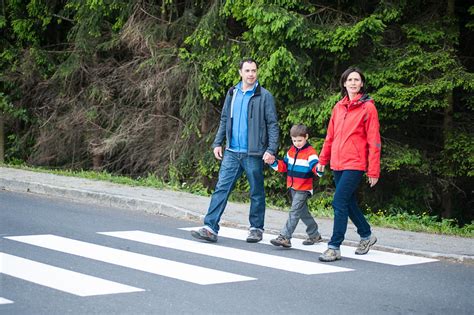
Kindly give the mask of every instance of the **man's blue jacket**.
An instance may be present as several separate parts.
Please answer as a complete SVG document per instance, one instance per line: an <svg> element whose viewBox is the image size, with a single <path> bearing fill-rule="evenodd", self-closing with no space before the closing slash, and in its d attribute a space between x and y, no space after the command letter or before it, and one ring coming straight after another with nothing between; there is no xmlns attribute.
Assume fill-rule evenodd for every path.
<svg viewBox="0 0 474 315"><path fill-rule="evenodd" d="M276 155L279 139L279 131L277 113L274 99L271 93L260 85L257 85L255 92L251 98L248 105L248 155L257 156L262 156L266 152ZM227 92L221 116L220 123L212 148L222 146L225 137L226 141L226 150L229 146L232 130L232 125L231 110L233 98L234 86Z"/></svg>

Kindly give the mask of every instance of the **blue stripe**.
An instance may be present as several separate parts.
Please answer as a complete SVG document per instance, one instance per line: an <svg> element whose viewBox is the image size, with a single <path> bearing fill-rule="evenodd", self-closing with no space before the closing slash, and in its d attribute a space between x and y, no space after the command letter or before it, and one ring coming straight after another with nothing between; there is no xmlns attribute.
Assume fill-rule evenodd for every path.
<svg viewBox="0 0 474 315"><path fill-rule="evenodd" d="M313 173L304 172L300 172L292 170L291 169L288 173L288 176L298 178L311 178L313 177Z"/></svg>
<svg viewBox="0 0 474 315"><path fill-rule="evenodd" d="M311 172L311 169L309 167L296 165L291 165L289 168L296 172L302 173L306 173Z"/></svg>

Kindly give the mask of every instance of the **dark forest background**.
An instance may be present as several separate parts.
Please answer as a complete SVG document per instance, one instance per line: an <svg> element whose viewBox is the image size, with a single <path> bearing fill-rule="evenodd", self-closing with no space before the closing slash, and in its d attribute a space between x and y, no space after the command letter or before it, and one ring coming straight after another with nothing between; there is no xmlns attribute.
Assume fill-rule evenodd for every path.
<svg viewBox="0 0 474 315"><path fill-rule="evenodd" d="M0 5L0 159L10 164L24 164L58 169L95 170L134 177L149 176L211 190L215 181L219 164L213 157L210 147L219 119L223 98L228 88L238 82L237 64L241 57L253 57L260 63L259 82L274 94L279 112L281 134L280 155L290 146L289 129L293 123L304 123L311 127L311 143L320 151L332 107L339 98L338 78L348 66L355 65L364 70L371 95L379 111L383 144L381 180L375 189L362 188L360 192L362 203L368 211L390 213L423 213L444 218L455 218L461 225L473 221L474 134L474 64L473 51L474 6L469 6L467 1L435 1L421 0L381 1L221 0L166 0L161 1L89 0L1 0ZM266 190L270 199L278 200L286 192L282 175L267 171ZM329 201L333 187L329 173L318 184L317 193ZM245 195L247 189L245 181L240 181L235 194Z"/></svg>

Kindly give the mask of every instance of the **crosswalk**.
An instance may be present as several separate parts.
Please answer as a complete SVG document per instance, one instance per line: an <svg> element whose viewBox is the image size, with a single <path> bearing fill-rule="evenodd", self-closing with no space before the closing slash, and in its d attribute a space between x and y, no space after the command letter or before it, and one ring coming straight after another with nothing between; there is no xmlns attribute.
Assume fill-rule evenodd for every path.
<svg viewBox="0 0 474 315"><path fill-rule="evenodd" d="M438 261L436 259L400 254L375 250L370 250L368 254L364 255L356 255L353 247L342 245L340 248L342 257L348 258L397 266L404 266ZM221 227L219 233L219 237L231 238L234 239L245 239L247 235L247 231L225 227ZM327 243L319 243L312 246L306 246L293 241L292 248L295 249L317 253L321 253L327 249ZM270 240L275 237L274 235L264 234L263 239L260 243L270 245ZM198 228L194 227L195 228L181 228L189 231Z"/></svg>
<svg viewBox="0 0 474 315"><path fill-rule="evenodd" d="M0 259L2 262L2 273L18 278L65 292L80 296L87 296L108 294L121 293L126 293L143 291L143 289L133 287L91 276L56 267L15 256L3 253L0 253ZM63 280L68 278L68 282Z"/></svg>
<svg viewBox="0 0 474 315"><path fill-rule="evenodd" d="M4 236L3 239L33 246L42 249L80 257L151 274L159 281L160 276L199 285L231 284L258 280L248 268L239 269L243 275L225 270L219 270L215 267L206 267L175 261L161 257L157 257L51 234ZM129 231L99 231L98 234L120 241L137 242L192 254L233 261L247 265L254 265L265 268L269 268L275 272L288 272L307 276L357 271L355 269L347 268L334 264L325 264L318 262L312 255L312 260L289 258L287 254L283 256L278 253L268 254L259 251L260 246L267 246L274 236L264 234L264 240L249 250L245 250L212 243L199 242L190 239L188 234L183 238L164 235L137 230ZM100 295L133 293L146 291L147 287L141 288L82 273L17 256L11 253L0 252L0 273L73 295L84 297ZM366 256L353 255L354 248L344 246L341 250L343 257L394 266L402 266L432 262L437 260L426 258L371 250ZM246 231L223 227L218 237L243 240L246 236ZM294 241L293 250L313 252L322 252L327 245L303 246ZM0 305L15 302L0 296ZM187 231L195 228L181 228Z"/></svg>

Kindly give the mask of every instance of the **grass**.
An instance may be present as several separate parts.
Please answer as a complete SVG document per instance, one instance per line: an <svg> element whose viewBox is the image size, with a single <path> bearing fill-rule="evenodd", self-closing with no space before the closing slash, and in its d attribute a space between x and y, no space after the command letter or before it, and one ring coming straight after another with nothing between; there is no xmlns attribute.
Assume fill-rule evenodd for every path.
<svg viewBox="0 0 474 315"><path fill-rule="evenodd" d="M454 219L445 219L439 220L437 216L430 216L426 214L411 214L406 212L388 215L376 213L372 213L367 216L370 223L376 226L393 228L403 230L419 232L424 232L438 234L451 235L474 238L474 221L461 227L459 227Z"/></svg>
<svg viewBox="0 0 474 315"><path fill-rule="evenodd" d="M444 219L440 220L435 216L431 216L425 213L421 215L407 212L401 212L394 214L389 214L382 211L374 213L370 213L366 215L372 226L385 227L409 231L459 236L463 237L474 238L474 221L460 228L454 219ZM112 175L106 172L84 171L56 170L41 168L34 168L21 165L7 165L5 166L39 172L104 181L132 186L138 186L189 192L198 195L209 196L207 189L201 185L189 185L185 183L167 183L151 174L145 177L139 177L135 179L125 176ZM329 196L323 196L323 198L312 198L309 202L309 206L314 216L319 217L332 218L333 214ZM267 198L268 206L281 210L290 208L285 203L284 198ZM242 196L236 196L237 198L231 198L232 201L242 201Z"/></svg>

